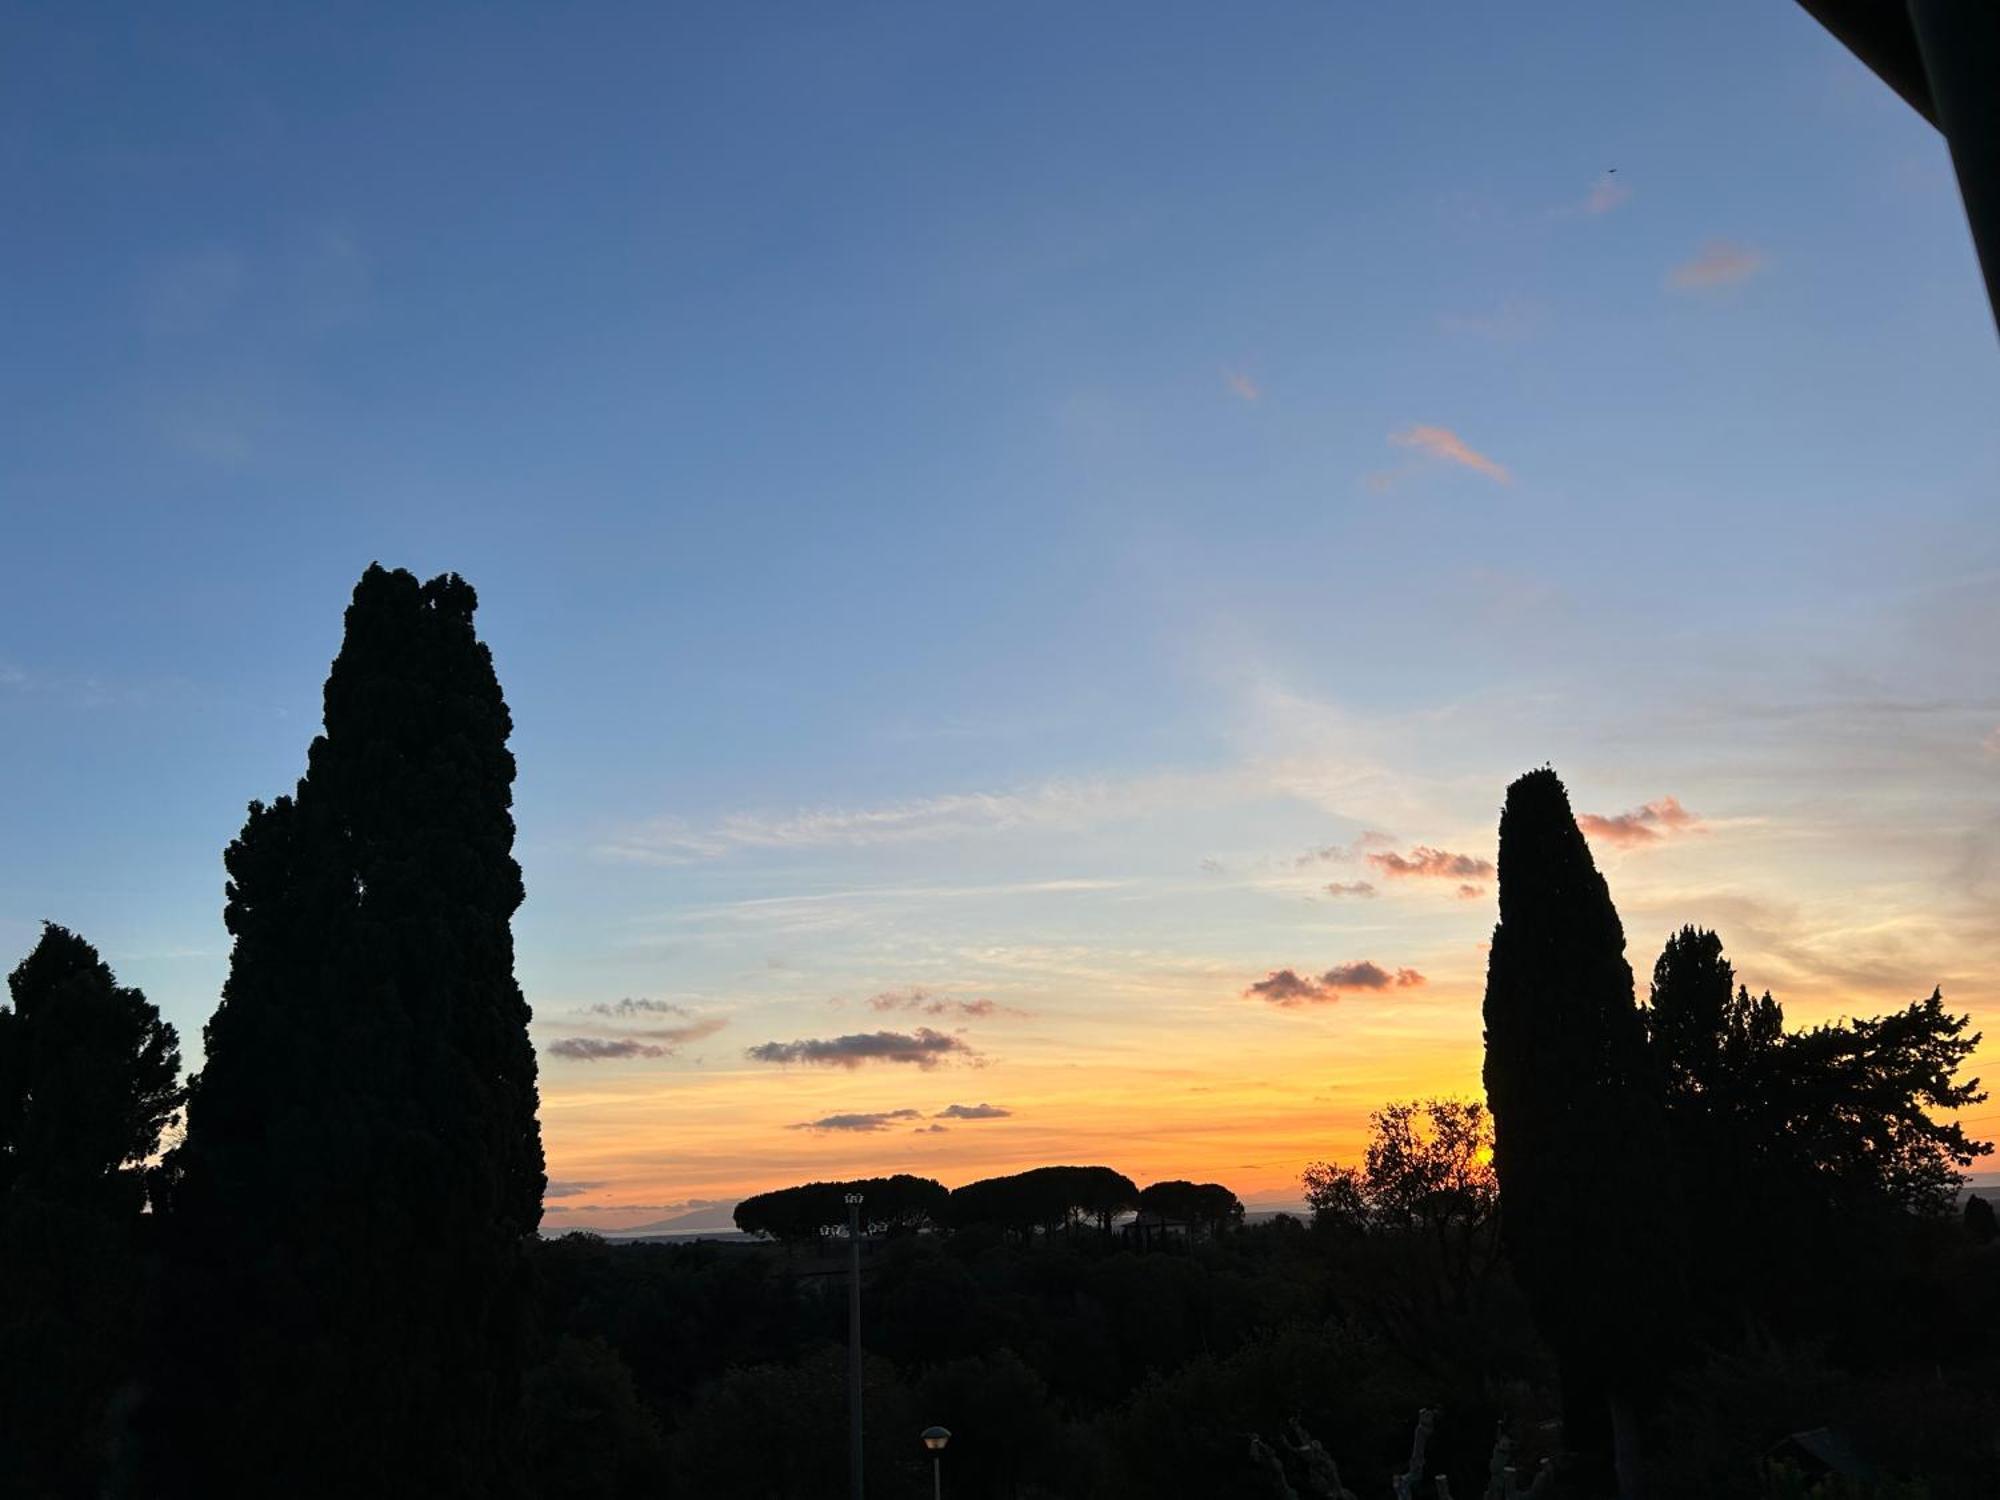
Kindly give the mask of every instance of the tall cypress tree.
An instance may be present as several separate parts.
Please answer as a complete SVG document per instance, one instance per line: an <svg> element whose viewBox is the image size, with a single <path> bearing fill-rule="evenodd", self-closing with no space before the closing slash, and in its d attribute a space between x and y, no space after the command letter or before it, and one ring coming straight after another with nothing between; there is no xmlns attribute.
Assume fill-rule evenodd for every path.
<svg viewBox="0 0 2000 1500"><path fill-rule="evenodd" d="M372 566L358 583L324 694L324 724L294 795L252 806L242 834L227 850L227 924L236 942L221 1005L205 1030L206 1062L191 1088L187 1137L171 1163L170 1203L186 1296L174 1360L194 1363L190 1410L166 1408L163 1429L180 1436L177 1483L238 1493L494 1495L516 1487L512 1456L526 1265L523 1240L538 1226L544 1182L528 1009L514 977L510 919L524 895L512 849L510 721L488 650L475 636L473 588L452 574L427 582Z"/></svg>
<svg viewBox="0 0 2000 1500"><path fill-rule="evenodd" d="M1619 919L1556 773L1544 767L1510 785L1499 830L1499 921L1491 946L1484 1012L1486 1035L1485 1083L1494 1118L1503 1233L1508 1252L1562 1373L1566 1443L1581 1454L1603 1457L1615 1449L1621 1491L1631 1497L1642 1486L1636 1427L1669 1361L1684 1300L1674 1238L1679 1218L1658 1082L1650 1065Z"/></svg>

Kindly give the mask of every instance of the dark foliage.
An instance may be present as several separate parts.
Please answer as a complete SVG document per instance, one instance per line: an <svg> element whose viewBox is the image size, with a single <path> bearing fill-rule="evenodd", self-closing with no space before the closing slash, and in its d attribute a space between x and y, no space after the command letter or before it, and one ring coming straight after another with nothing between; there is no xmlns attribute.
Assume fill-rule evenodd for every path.
<svg viewBox="0 0 2000 1500"><path fill-rule="evenodd" d="M1671 936L1655 967L1649 1003L1642 1014L1665 1095L1670 1131L1687 1209L1689 1264L1702 1330L1713 1343L1731 1344L1758 1330L1794 1336L1825 1325L1826 1307L1848 1304L1866 1262L1894 1254L1890 1241L1909 1233L1909 1220L1948 1212L1971 1159L1990 1148L1932 1113L1983 1101L1977 1079L1957 1081L1957 1073L1980 1039L1963 1035L1969 1018L1948 1014L1938 993L1891 1015L1786 1032L1782 1009L1768 992L1755 1001L1737 981L1717 934L1688 927Z"/></svg>
<svg viewBox="0 0 2000 1500"><path fill-rule="evenodd" d="M889 1177L830 1182L816 1182L754 1195L739 1202L732 1215L738 1229L795 1245L809 1243L826 1234L845 1230L848 1223L847 1195L861 1194L861 1224L865 1234L907 1233L941 1223L949 1196L947 1190L934 1180L899 1174Z"/></svg>
<svg viewBox="0 0 2000 1500"><path fill-rule="evenodd" d="M1969 1195L1965 1202L1962 1215L1967 1234L1977 1243L1982 1245L1991 1244L2000 1234L2000 1222L1996 1222L1996 1213L1990 1201L1978 1195Z"/></svg>
<svg viewBox="0 0 2000 1500"><path fill-rule="evenodd" d="M175 1446L175 1481L186 1488L256 1493L282 1472L291 1494L499 1495L514 1485L525 1238L538 1226L543 1175L527 1008L514 978L510 919L523 896L512 848L510 722L488 651L473 632L474 590L450 574L430 581L372 566L358 584L325 692L325 724L294 796L252 805L243 833L227 852L227 924L236 942L222 1004L205 1030L206 1064L191 1086L187 1139L171 1156L168 1185L179 1294L156 1431Z"/></svg>
<svg viewBox="0 0 2000 1500"><path fill-rule="evenodd" d="M1138 1190L1130 1179L1105 1166L1049 1166L1001 1177L980 1180L952 1190L947 1211L949 1223L958 1228L988 1227L1030 1239L1036 1234L1072 1233L1079 1222L1094 1222L1101 1232L1109 1233L1111 1219L1138 1206Z"/></svg>
<svg viewBox="0 0 2000 1500"><path fill-rule="evenodd" d="M1493 1111L1505 1246L1563 1371L1566 1436L1579 1454L1604 1456L1616 1418L1622 1482L1636 1484L1636 1414L1650 1404L1673 1361L1685 1311L1675 1182L1658 1082L1647 1053L1620 922L1558 777L1544 768L1510 785L1499 828L1499 918L1490 953L1485 1003L1487 1095Z"/></svg>
<svg viewBox="0 0 2000 1500"><path fill-rule="evenodd" d="M1135 1205L1141 1212L1160 1216L1163 1220L1176 1221L1211 1236L1241 1225L1245 1209L1235 1194L1224 1185L1216 1183L1197 1183L1176 1179L1152 1184L1137 1193Z"/></svg>
<svg viewBox="0 0 2000 1500"><path fill-rule="evenodd" d="M128 1382L138 1359L146 1268L141 1242L144 1164L174 1121L180 1102L178 1037L139 990L120 986L90 943L53 923L9 977L11 1008L0 1007L0 1351L0 1493L23 1496L91 1495L109 1482L124 1460Z"/></svg>

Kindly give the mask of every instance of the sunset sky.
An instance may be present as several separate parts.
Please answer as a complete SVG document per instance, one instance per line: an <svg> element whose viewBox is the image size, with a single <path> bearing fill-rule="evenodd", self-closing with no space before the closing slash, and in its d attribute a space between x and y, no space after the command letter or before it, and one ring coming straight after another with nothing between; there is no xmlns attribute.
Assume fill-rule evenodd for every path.
<svg viewBox="0 0 2000 1500"><path fill-rule="evenodd" d="M622 1227L808 1178L914 1170L949 1183L1057 1160L1224 1181L1255 1205L1293 1202L1308 1159L1353 1154L1384 1100L1477 1090L1496 815L1507 781L1546 760L1569 781L1645 975L1673 926L1716 926L1744 978L1804 1022L1944 995L1987 1029L1977 1070L2000 1079L2000 360L1942 142L1792 4L1148 4L340 7L9 8L0 81L0 968L24 955L44 917L79 928L180 1027L192 1062L227 967L220 856L251 798L286 792L301 771L349 590L368 562L468 576L517 722L521 971L541 1058L551 1226Z"/></svg>

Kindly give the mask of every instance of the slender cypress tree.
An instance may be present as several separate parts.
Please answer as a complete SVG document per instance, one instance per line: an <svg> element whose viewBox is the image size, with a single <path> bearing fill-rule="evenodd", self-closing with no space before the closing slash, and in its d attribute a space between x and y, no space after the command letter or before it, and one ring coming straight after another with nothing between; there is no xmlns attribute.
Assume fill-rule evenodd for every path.
<svg viewBox="0 0 2000 1500"><path fill-rule="evenodd" d="M187 1138L171 1163L170 1199L185 1295L173 1359L194 1363L190 1410L166 1405L161 1428L186 1438L169 1464L177 1485L237 1493L501 1495L518 1487L513 1455L526 1268L523 1241L538 1226L544 1182L528 1009L514 977L510 920L524 893L512 850L510 720L488 651L473 632L474 589L452 574L428 582L372 566L358 583L324 694L325 723L294 796L252 806L243 833L227 852L227 924L236 942L221 1005L205 1030L206 1063L191 1089Z"/></svg>
<svg viewBox="0 0 2000 1500"><path fill-rule="evenodd" d="M1649 1062L1618 917L1556 773L1544 767L1509 787L1499 830L1499 921L1491 947L1485 1005L1485 1083L1494 1118L1503 1233L1510 1258L1562 1371L1566 1443L1585 1456L1615 1451L1621 1491L1630 1498L1642 1487L1636 1427L1670 1358L1684 1297L1674 1240L1679 1218L1658 1082Z"/></svg>

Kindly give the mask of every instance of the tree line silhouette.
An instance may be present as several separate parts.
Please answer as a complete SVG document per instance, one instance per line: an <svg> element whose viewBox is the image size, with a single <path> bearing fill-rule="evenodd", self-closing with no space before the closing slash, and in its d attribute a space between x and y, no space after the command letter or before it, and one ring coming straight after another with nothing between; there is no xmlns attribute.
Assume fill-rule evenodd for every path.
<svg viewBox="0 0 2000 1500"><path fill-rule="evenodd" d="M1216 1234L1242 1222L1245 1209L1234 1193L1220 1184L1169 1179L1139 1190L1127 1176L1103 1166L1051 1166L975 1181L950 1190L935 1180L908 1175L806 1184L756 1194L741 1201L732 1212L737 1229L795 1246L847 1229L849 1196L860 1195L862 1232L877 1235L987 1228L1030 1242L1039 1235L1073 1234L1081 1223L1108 1233L1115 1218L1133 1212L1182 1227L1183 1232Z"/></svg>
<svg viewBox="0 0 2000 1500"><path fill-rule="evenodd" d="M1560 1495L1802 1495L1772 1444L1805 1427L1837 1430L1875 1475L1834 1476L1850 1495L1987 1496L2000 1469L2000 1247L1990 1203L1961 1196L1964 1168L1991 1147L1940 1117L1986 1098L1961 1072L1979 1039L1937 994L1880 1017L1788 1030L1780 1003L1740 983L1714 932L1673 933L1638 997L1618 916L1555 773L1541 769L1510 786L1500 821L1499 908L1485 996L1486 1100L1395 1101L1377 1111L1362 1160L1305 1167L1310 1216L1243 1226L1241 1203L1220 1183L1135 1183L1105 1166L1050 1166L957 1187L909 1176L804 1185L743 1200L738 1226L792 1247L846 1221L845 1194L865 1197L870 1485L883 1497L927 1493L910 1435L934 1421L953 1428L951 1493L980 1498L1257 1494L1245 1435L1309 1429L1348 1476L1404 1474L1412 1412L1425 1408L1429 1467L1481 1483L1498 1424L1527 1468L1548 1456ZM20 1497L838 1495L845 1469L842 1293L776 1246L615 1244L578 1232L543 1241L536 1069L508 926L524 889L512 852L510 720L464 581L370 568L357 585L304 774L291 795L256 804L225 856L230 975L185 1085L176 1031L77 934L50 924L9 977L0 1054L0 1493ZM1199 1228L1163 1242L1113 1232L1133 1212Z"/></svg>

